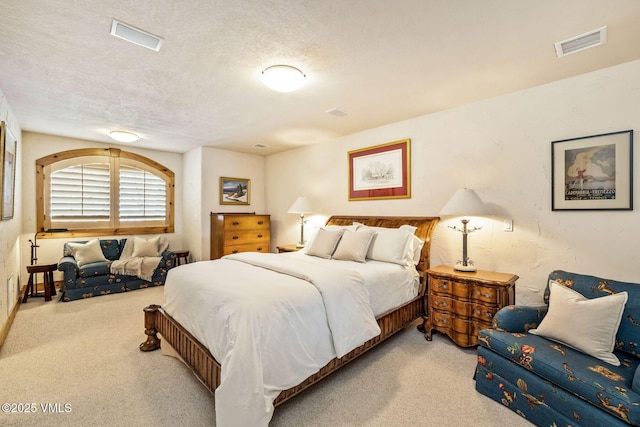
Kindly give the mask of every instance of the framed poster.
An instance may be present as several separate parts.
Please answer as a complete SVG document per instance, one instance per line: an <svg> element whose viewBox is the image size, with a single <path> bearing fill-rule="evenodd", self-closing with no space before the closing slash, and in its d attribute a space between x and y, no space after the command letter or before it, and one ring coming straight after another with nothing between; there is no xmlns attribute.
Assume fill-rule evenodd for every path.
<svg viewBox="0 0 640 427"><path fill-rule="evenodd" d="M349 193L348 200L367 200L378 199L411 198L410 169L410 139L406 139L389 143L348 152L349 174Z"/></svg>
<svg viewBox="0 0 640 427"><path fill-rule="evenodd" d="M14 214L16 160L17 148L17 140L4 121L0 123L0 141L2 166L0 167L2 179L2 203L0 211L2 220L13 218Z"/></svg>
<svg viewBox="0 0 640 427"><path fill-rule="evenodd" d="M552 210L633 210L632 186L633 164L633 130L623 131L556 141L552 141Z"/></svg>
<svg viewBox="0 0 640 427"><path fill-rule="evenodd" d="M220 192L219 190L220 198L219 203L222 205L250 205L250 181L249 179L222 177L220 179Z"/></svg>

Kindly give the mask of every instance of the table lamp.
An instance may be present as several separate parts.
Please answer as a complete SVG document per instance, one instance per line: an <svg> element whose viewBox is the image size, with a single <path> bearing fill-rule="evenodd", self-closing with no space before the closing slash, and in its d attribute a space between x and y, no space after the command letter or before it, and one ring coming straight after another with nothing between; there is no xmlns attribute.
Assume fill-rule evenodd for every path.
<svg viewBox="0 0 640 427"><path fill-rule="evenodd" d="M304 247L305 243L304 238L304 225L306 221L304 218L305 213L309 213L312 212L310 204L305 196L299 196L295 201L288 211L288 213L299 213L301 218L297 221L300 225L300 241L296 245L296 247L300 248Z"/></svg>
<svg viewBox="0 0 640 427"><path fill-rule="evenodd" d="M460 271L466 271L471 272L476 271L476 268L471 260L467 257L467 235L472 232L481 229L481 227L468 228L468 224L470 220L465 217L470 216L485 215L490 213L486 206L473 189L458 189L442 209L439 214L442 216L464 216L461 220L462 224L462 229L455 226L449 226L449 228L462 232L463 240L463 250L462 261L459 261L453 268Z"/></svg>

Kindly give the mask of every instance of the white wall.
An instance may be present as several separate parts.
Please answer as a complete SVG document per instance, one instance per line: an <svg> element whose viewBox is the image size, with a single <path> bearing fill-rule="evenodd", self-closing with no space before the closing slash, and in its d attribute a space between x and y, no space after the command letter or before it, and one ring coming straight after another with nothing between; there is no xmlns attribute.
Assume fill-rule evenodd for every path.
<svg viewBox="0 0 640 427"><path fill-rule="evenodd" d="M298 235L297 216L285 213L298 195L308 196L317 214L311 218L308 230L331 214L412 215L435 216L457 188L472 187L492 210L495 216L472 220L472 224L481 224L484 228L469 235L469 255L480 269L514 273L520 276L516 288L517 302L539 304L549 271L561 269L640 283L638 260L640 254L637 206L635 211L551 211L551 141L640 128L640 60L615 67L449 110L350 135L329 143L301 148L270 156L266 160L267 213L272 214L274 244L296 243ZM347 151L407 138L411 138L412 195L410 199L349 202L347 196ZM446 226L459 224L459 219L443 218L433 238L431 265L453 264L461 258L461 235ZM502 219L514 219L514 231L509 233L502 231ZM634 189L640 188L637 172L634 179ZM634 153L634 165L638 165L638 149Z"/></svg>
<svg viewBox="0 0 640 427"><path fill-rule="evenodd" d="M264 179L265 169L265 158L261 156L245 154L207 147L192 150L184 155L185 171L189 170L190 182L193 181L193 188L185 188L185 194L192 191L199 194L200 202L194 200L195 207L189 207L184 222L190 224L185 227L185 233L186 249L189 249L196 260L208 260L210 256L210 212L237 212L262 214L266 213L266 199ZM251 188L250 199L250 205L220 205L219 201L220 187L220 177L229 177L249 179ZM191 202L192 197L188 196Z"/></svg>
<svg viewBox="0 0 640 427"><path fill-rule="evenodd" d="M0 90L0 121L4 121L17 140L16 177L14 200L14 219L0 221L0 331L6 323L9 314L15 305L19 296L16 291L17 287L22 285L19 281L20 269L20 256L19 243L20 239L22 210L21 203L23 193L21 187L21 160L23 156L23 150L21 130L20 126L10 107L9 102ZM8 289L10 277L13 281L13 290ZM9 298L11 293L13 298Z"/></svg>
<svg viewBox="0 0 640 427"><path fill-rule="evenodd" d="M30 248L29 239L34 240L34 235L36 231L36 212L35 199L36 177L35 161L40 158L58 152L83 148L98 148L115 147L144 156L159 163L173 171L175 175L175 203L174 207L175 221L175 232L167 235L170 242L170 247L178 249L183 246L183 202L183 193L182 154L152 150L148 150L118 145L113 145L97 142L29 132L23 132L22 189L25 194L34 196L24 198L23 203L21 251L23 264L21 272L25 284L27 278L26 267L30 262ZM59 239L37 239L39 247L37 253L38 263L57 263L62 255L63 245L69 238ZM62 272L54 272L54 281L62 280ZM107 238L114 237L119 239L127 236L100 236L100 238Z"/></svg>

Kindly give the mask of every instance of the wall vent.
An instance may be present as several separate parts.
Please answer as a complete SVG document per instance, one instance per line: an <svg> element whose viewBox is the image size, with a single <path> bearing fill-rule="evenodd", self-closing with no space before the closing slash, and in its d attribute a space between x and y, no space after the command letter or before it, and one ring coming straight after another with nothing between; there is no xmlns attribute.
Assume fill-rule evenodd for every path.
<svg viewBox="0 0 640 427"><path fill-rule="evenodd" d="M607 39L607 25L591 31L556 43L554 43L557 57L561 57L606 43Z"/></svg>
<svg viewBox="0 0 640 427"><path fill-rule="evenodd" d="M159 51L163 39L159 37L121 22L114 19L112 22L111 31L111 35L155 51Z"/></svg>

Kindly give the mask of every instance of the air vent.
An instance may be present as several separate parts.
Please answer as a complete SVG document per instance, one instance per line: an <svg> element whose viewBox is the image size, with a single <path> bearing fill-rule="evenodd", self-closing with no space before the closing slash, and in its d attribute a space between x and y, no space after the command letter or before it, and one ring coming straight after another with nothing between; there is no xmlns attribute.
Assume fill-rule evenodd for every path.
<svg viewBox="0 0 640 427"><path fill-rule="evenodd" d="M258 143L253 146L256 148L258 148L263 149L268 147L269 146L264 144Z"/></svg>
<svg viewBox="0 0 640 427"><path fill-rule="evenodd" d="M606 43L607 39L607 26L604 26L595 30L555 43L555 49L558 58L564 56Z"/></svg>
<svg viewBox="0 0 640 427"><path fill-rule="evenodd" d="M121 22L114 19L111 28L111 35L117 37L135 44L155 51L159 51L163 39L154 35Z"/></svg>

